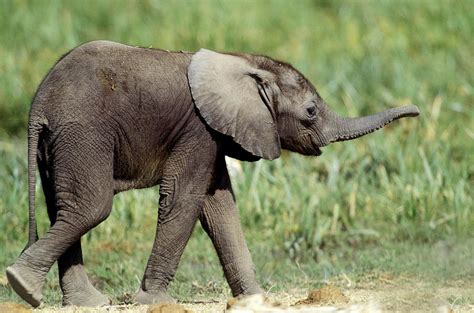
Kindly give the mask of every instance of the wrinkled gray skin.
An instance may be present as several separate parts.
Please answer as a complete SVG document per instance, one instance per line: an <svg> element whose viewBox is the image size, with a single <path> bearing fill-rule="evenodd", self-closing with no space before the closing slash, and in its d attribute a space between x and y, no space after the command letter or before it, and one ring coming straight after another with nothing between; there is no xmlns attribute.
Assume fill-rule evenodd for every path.
<svg viewBox="0 0 474 313"><path fill-rule="evenodd" d="M261 293L250 254L244 239L225 162L224 155L248 161L279 158L281 148L307 155L321 155L319 148L333 142L356 138L371 132L398 118L419 115L415 106L391 109L373 116L351 119L339 117L330 111L311 83L290 65L266 57L242 54L221 54L205 50L196 53L172 52L132 47L107 41L96 41L79 46L58 61L41 84L33 101L30 113L28 139L30 227L28 245L14 264L7 269L8 280L16 292L34 307L40 305L45 277L56 260L58 265L64 305L97 306L108 304L110 300L94 288L84 270L80 238L110 215L113 196L120 191L161 185L156 237L136 299L140 303L172 301L166 290L175 273L184 248L198 218L215 246L227 280L234 295ZM38 165L52 228L37 241L34 204L35 174Z"/></svg>

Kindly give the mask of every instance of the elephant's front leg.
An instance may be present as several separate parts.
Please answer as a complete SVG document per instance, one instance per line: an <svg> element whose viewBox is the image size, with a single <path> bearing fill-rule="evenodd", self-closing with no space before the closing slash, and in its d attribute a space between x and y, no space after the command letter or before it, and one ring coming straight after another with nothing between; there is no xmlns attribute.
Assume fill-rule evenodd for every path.
<svg viewBox="0 0 474 313"><path fill-rule="evenodd" d="M173 278L176 272L180 258L189 239L198 217L199 211L203 198L196 195L182 195L174 200L167 199L172 195L161 195L159 217L155 241L152 250L140 288L135 299L138 303L147 304L165 302L176 302L167 293L167 288L169 283ZM165 213L173 216L163 217ZM168 205L167 201L174 201Z"/></svg>
<svg viewBox="0 0 474 313"><path fill-rule="evenodd" d="M255 268L245 241L229 178L223 157L219 162L219 169L215 180L215 184L207 196L204 207L200 216L200 222L211 239L216 250L224 271L225 276L234 296L263 293L256 279Z"/></svg>
<svg viewBox="0 0 474 313"><path fill-rule="evenodd" d="M179 261L192 232L202 207L209 184L214 160L208 160L204 162L195 158L200 152L191 150L195 155L191 156L187 153L179 152L171 156L167 163L162 183L160 185L160 204L155 241L151 252L140 288L135 298L137 302L145 304L175 301L167 293L167 288L176 273Z"/></svg>

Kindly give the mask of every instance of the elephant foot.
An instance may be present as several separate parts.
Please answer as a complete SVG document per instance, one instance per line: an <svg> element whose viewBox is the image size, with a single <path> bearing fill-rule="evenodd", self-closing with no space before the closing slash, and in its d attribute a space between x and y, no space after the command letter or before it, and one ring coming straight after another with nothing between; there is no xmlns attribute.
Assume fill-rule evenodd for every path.
<svg viewBox="0 0 474 313"><path fill-rule="evenodd" d="M251 287L250 287L244 290L237 295L235 296L246 296L258 294L264 294L265 292L260 286L256 285Z"/></svg>
<svg viewBox="0 0 474 313"><path fill-rule="evenodd" d="M261 294L265 294L265 291L258 286L257 287L248 289L244 291L241 295L250 295Z"/></svg>
<svg viewBox="0 0 474 313"><path fill-rule="evenodd" d="M147 304L168 303L176 303L176 301L173 297L169 296L167 292L165 291L145 291L141 289L140 289L135 296L135 302L142 304Z"/></svg>
<svg viewBox="0 0 474 313"><path fill-rule="evenodd" d="M111 300L96 289L93 285L88 282L85 286L75 286L74 291L70 291L64 292L62 304L63 306L67 306L74 305L72 306L91 307L96 307L107 306L111 304Z"/></svg>
<svg viewBox="0 0 474 313"><path fill-rule="evenodd" d="M25 266L14 264L6 269L6 273L8 281L12 287L15 292L24 300L34 307L40 306L42 302L42 289L44 282L44 275L38 273L33 271L29 268Z"/></svg>

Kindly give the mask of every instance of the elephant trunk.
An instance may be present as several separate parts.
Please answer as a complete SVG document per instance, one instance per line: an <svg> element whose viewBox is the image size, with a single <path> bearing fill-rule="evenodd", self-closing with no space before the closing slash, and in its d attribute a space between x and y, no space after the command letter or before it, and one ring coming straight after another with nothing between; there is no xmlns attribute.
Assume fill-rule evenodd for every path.
<svg viewBox="0 0 474 313"><path fill-rule="evenodd" d="M327 130L327 136L330 142L342 141L354 139L375 131L395 120L400 118L420 115L417 107L413 105L394 108L372 115L363 117L351 118L341 117L332 112L330 113L332 122Z"/></svg>

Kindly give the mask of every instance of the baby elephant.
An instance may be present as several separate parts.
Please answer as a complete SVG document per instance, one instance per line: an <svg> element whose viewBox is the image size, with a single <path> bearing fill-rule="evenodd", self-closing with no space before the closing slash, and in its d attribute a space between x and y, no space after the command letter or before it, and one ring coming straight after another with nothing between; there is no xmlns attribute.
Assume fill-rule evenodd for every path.
<svg viewBox="0 0 474 313"><path fill-rule="evenodd" d="M315 156L322 155L320 148L332 142L354 139L374 131L396 119L420 114L415 106L393 108L371 116L356 118L341 117L330 111L312 84L291 65L264 56L232 53L218 53L203 49L195 53L177 52L134 47L107 41L94 41L75 48L59 60L41 83L31 106L28 130L29 236L28 245L14 264L6 269L8 280L15 291L35 308L41 304L45 277L54 262L58 260L60 283L63 294L63 305L96 306L109 304L109 299L93 287L84 270L80 238L110 215L114 195L122 191L160 185L160 195L157 231L153 247L135 301L145 304L174 301L167 293L167 287L174 276L184 248L198 219L214 244L226 278L234 296L263 293L256 279L254 266L243 235L224 156L246 161L278 159L282 149ZM38 241L35 217L35 166L38 165L51 225L49 231Z"/></svg>

